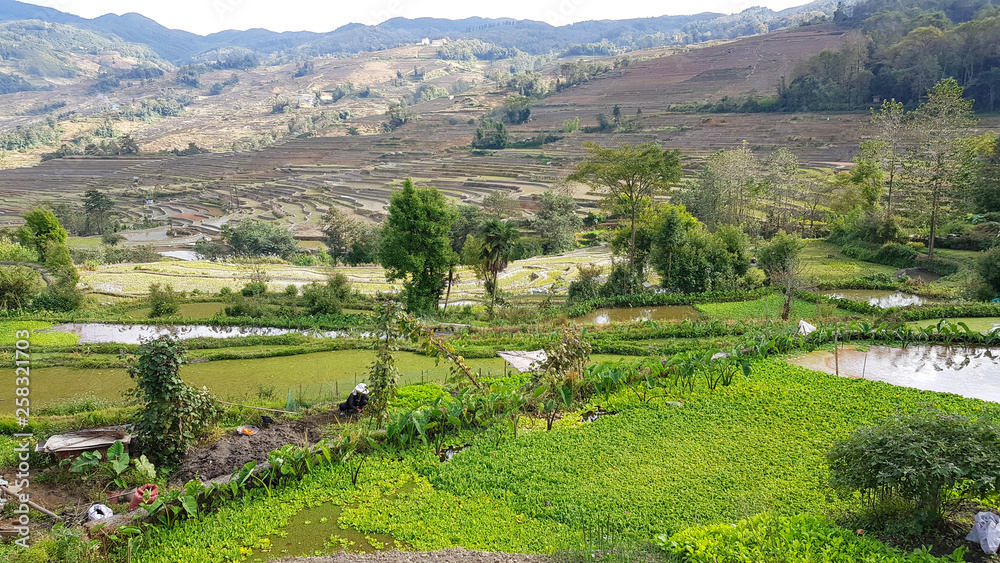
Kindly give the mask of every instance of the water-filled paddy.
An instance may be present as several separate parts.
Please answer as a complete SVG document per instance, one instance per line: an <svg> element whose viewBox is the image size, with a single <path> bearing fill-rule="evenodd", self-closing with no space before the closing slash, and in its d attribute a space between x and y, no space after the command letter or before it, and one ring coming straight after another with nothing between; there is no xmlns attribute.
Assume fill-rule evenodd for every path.
<svg viewBox="0 0 1000 563"><path fill-rule="evenodd" d="M187 303L179 305L177 316L195 319L206 319L224 311L226 304L219 302L204 302L202 303ZM148 318L151 308L143 308L130 311L124 314L124 318L137 319Z"/></svg>
<svg viewBox="0 0 1000 563"><path fill-rule="evenodd" d="M598 309L586 315L573 319L581 323L603 325L613 323L625 323L639 321L671 321L680 322L686 320L694 320L700 317L701 313L691 306L677 306L604 308Z"/></svg>
<svg viewBox="0 0 1000 563"><path fill-rule="evenodd" d="M162 326L137 324L129 325L106 323L67 323L40 330L40 332L60 332L78 335L80 344L108 343L138 344L146 340L169 334L181 339L185 339L201 337L226 338L244 336L274 336L292 333L312 334L324 337L338 337L347 333L339 331L328 331L314 332L306 330L264 327L217 326L195 325L166 325Z"/></svg>
<svg viewBox="0 0 1000 563"><path fill-rule="evenodd" d="M866 302L870 305L882 308L899 307L915 305L920 305L930 302L928 299L918 296L897 291L883 290L868 290L844 289L842 290L833 290L821 293L826 296L862 302Z"/></svg>
<svg viewBox="0 0 1000 563"><path fill-rule="evenodd" d="M836 359L830 351L816 351L788 360L793 364L832 374L838 372L841 376L881 381L895 385L932 391L947 392L967 397L1000 402L1000 349L934 345L923 345L904 348L873 346L867 351L861 351L851 348L842 349Z"/></svg>
<svg viewBox="0 0 1000 563"><path fill-rule="evenodd" d="M272 392L276 399L284 399L290 389L295 399L301 394L306 402L330 401L331 394L345 396L355 385L355 375L362 382L375 355L372 350L344 350L257 359L215 361L182 365L181 378L197 386L205 386L222 399L258 399L260 393ZM123 391L134 387L125 369L84 369L59 366L32 369L32 407L37 408L75 397L90 396L114 401L121 399ZM409 352L395 352L396 364L400 374L399 385L436 381L440 382L449 376L450 365L448 361L435 362L435 358ZM500 357L465 360L478 373L481 369L483 375L501 375L506 365ZM13 400L0 401L0 415L14 412ZM621 356L593 355L593 361L615 360Z"/></svg>

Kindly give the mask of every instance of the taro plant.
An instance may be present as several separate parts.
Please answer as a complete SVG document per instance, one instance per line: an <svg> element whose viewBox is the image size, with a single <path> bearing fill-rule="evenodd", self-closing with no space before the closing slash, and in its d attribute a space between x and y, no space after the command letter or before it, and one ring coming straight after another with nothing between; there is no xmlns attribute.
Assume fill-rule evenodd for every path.
<svg viewBox="0 0 1000 563"><path fill-rule="evenodd" d="M109 482L105 488L113 485L120 489L128 487L128 471L130 467L130 455L124 450L124 445L120 440L115 442L108 448L105 461L101 452L91 451L85 452L71 461L68 459L61 462L63 466L69 465L69 472L74 473L83 473L88 474L95 473ZM131 459L131 466L134 466L134 472L141 478L155 479L155 466L143 455L139 458Z"/></svg>

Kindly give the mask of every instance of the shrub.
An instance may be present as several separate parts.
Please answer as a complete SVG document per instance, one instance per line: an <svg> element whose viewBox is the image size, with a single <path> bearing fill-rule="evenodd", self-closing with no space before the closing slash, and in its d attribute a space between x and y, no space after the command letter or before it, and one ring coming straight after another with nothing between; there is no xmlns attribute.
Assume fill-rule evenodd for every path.
<svg viewBox="0 0 1000 563"><path fill-rule="evenodd" d="M620 262L614 264L606 282L601 289L601 296L608 297L636 294L643 291L642 279L634 266L627 262Z"/></svg>
<svg viewBox="0 0 1000 563"><path fill-rule="evenodd" d="M157 283L149 285L149 302L151 309L149 313L149 318L166 317L177 314L179 310L177 299L177 295L169 284L162 287Z"/></svg>
<svg viewBox="0 0 1000 563"><path fill-rule="evenodd" d="M852 563L859 561L886 563L921 562L930 563L939 560L922 549L909 555L887 546L873 538L861 536L854 532L835 525L821 517L809 515L778 517L762 514L741 521L735 524L719 524L690 528L669 536L660 533L653 542L678 560L691 563L713 563L723 561L780 561L788 563L802 563L816 561L831 563ZM961 547L955 552L963 554L967 548Z"/></svg>
<svg viewBox="0 0 1000 563"><path fill-rule="evenodd" d="M977 263L977 269L980 275L983 279L993 290L995 294L1000 293L1000 246L992 248L981 256Z"/></svg>
<svg viewBox="0 0 1000 563"><path fill-rule="evenodd" d="M568 290L568 300L570 303L589 300L596 299L600 296L600 285L597 279L603 271L603 268L593 263L585 265L578 265L579 279L570 283Z"/></svg>
<svg viewBox="0 0 1000 563"><path fill-rule="evenodd" d="M896 243L886 243L876 253L874 257L874 262L899 268L906 268L913 267L916 263L918 254L916 250L909 246Z"/></svg>
<svg viewBox="0 0 1000 563"><path fill-rule="evenodd" d="M303 297L307 311L310 315L333 314L339 314L342 309L342 303L349 297L351 289L350 284L345 276L339 273L331 275L326 284L313 283L303 289Z"/></svg>
<svg viewBox="0 0 1000 563"><path fill-rule="evenodd" d="M263 295L267 292L267 283L263 282L251 282L242 287L241 294L246 297L253 297Z"/></svg>
<svg viewBox="0 0 1000 563"><path fill-rule="evenodd" d="M0 266L0 309L20 309L27 308L43 289L45 285L40 275L32 269L24 266Z"/></svg>
<svg viewBox="0 0 1000 563"><path fill-rule="evenodd" d="M832 485L841 489L860 492L871 510L878 512L889 503L900 500L910 503L916 510L919 524L926 526L937 522L942 517L944 493L961 482L963 493L977 495L995 491L1000 474L1000 426L985 420L972 420L965 416L948 414L938 411L924 412L893 418L876 425L858 429L847 438L835 444L828 454Z"/></svg>
<svg viewBox="0 0 1000 563"><path fill-rule="evenodd" d="M213 396L206 390L199 390L184 382L178 374L183 360L184 344L171 336L167 335L142 344L139 348L137 362L127 371L137 386L136 393L143 405L135 425L140 442L145 450L158 464L171 465L176 464L189 446L217 420L222 411Z"/></svg>

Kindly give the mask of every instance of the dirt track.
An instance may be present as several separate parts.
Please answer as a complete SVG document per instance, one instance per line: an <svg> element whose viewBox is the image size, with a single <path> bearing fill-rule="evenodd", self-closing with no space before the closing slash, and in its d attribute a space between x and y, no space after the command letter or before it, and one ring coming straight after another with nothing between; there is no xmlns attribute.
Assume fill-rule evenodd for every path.
<svg viewBox="0 0 1000 563"><path fill-rule="evenodd" d="M316 557L302 557L281 559L277 563L399 563L412 562L467 563L542 563L552 560L544 556L496 553L466 550L459 548L429 552L406 552L392 551L369 554L354 554L344 552L330 556Z"/></svg>

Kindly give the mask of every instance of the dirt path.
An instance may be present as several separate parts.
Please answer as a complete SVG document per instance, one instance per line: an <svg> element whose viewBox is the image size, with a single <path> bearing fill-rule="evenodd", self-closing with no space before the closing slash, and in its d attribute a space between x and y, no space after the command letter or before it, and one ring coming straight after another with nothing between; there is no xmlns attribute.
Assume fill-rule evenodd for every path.
<svg viewBox="0 0 1000 563"><path fill-rule="evenodd" d="M301 446L318 442L326 426L343 421L335 409L313 415L308 415L298 420L276 424L267 429L262 429L253 436L242 435L233 430L227 432L219 439L212 443L197 448L186 456L180 468L171 478L171 484L182 484L196 477L204 481L230 474L248 462L254 460L260 463L266 461L269 453L287 444L293 444Z"/></svg>
<svg viewBox="0 0 1000 563"><path fill-rule="evenodd" d="M396 563L419 562L462 563L544 563L552 560L544 556L496 553L466 550L461 548L429 552L408 552L390 551L371 554L355 554L343 552L331 556L313 557L301 557L281 559L276 563Z"/></svg>

